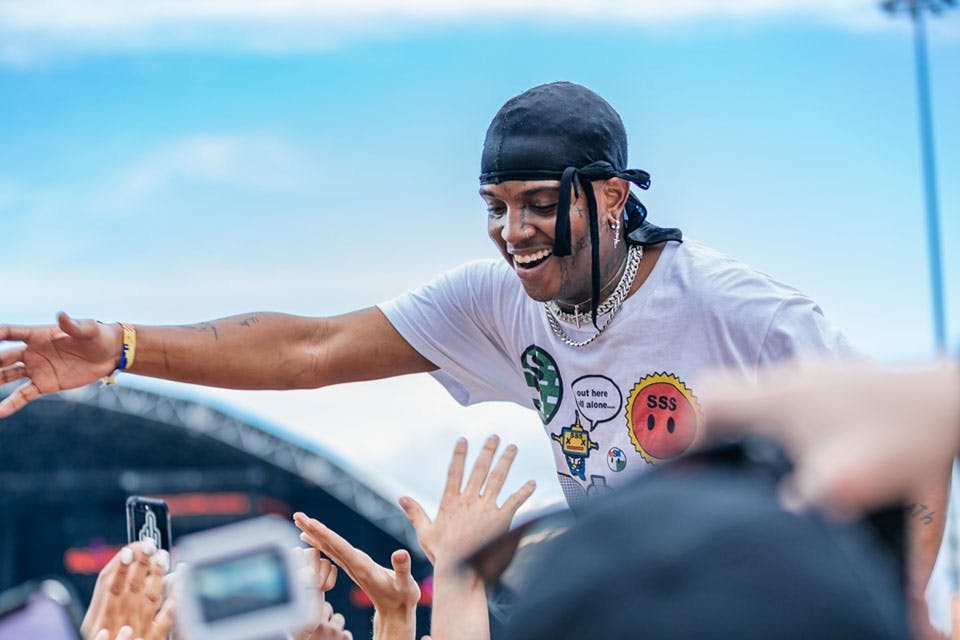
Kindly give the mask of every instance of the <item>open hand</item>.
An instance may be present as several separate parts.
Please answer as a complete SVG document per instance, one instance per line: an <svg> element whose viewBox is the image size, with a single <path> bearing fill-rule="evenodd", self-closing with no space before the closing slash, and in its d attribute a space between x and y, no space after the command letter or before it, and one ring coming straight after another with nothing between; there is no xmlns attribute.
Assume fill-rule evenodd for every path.
<svg viewBox="0 0 960 640"><path fill-rule="evenodd" d="M487 541L507 531L517 510L532 494L536 486L534 481L528 481L506 499L501 507L497 501L517 453L515 444L507 447L491 471L493 458L499 443L498 436L489 436L479 454L465 486L461 490L467 451L467 441L461 437L456 444L448 472L447 481L436 518L431 520L418 502L409 497L400 498L400 504L413 525L424 552L433 564L458 562Z"/></svg>
<svg viewBox="0 0 960 640"><path fill-rule="evenodd" d="M41 395L48 394L89 384L113 372L119 359L120 329L113 325L103 325L91 320L74 320L64 312L57 316L58 325L34 326L0 326L0 342L20 342L26 344L0 351L0 384L22 379L29 379L0 403L0 418L7 417Z"/></svg>

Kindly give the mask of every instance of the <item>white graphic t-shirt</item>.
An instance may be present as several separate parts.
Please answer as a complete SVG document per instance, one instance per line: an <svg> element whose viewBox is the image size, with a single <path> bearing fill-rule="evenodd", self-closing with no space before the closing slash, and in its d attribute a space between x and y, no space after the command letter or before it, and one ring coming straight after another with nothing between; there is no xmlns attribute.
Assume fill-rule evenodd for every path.
<svg viewBox="0 0 960 640"><path fill-rule="evenodd" d="M543 305L527 297L513 269L503 259L471 262L441 276L432 282L379 306L391 323L416 350L440 368L432 374L463 405L492 400L511 401L537 411L553 449L559 480L571 506L657 463L677 457L696 441L701 432L701 407L695 386L697 372L717 366L736 367L752 380L762 365L800 354L848 353L844 338L826 322L818 306L798 291L694 241L679 243L667 243L655 267L638 291L628 298L601 336L584 348L569 347L554 334L547 321ZM596 332L589 320L580 328L564 324L566 334L577 341Z"/></svg>

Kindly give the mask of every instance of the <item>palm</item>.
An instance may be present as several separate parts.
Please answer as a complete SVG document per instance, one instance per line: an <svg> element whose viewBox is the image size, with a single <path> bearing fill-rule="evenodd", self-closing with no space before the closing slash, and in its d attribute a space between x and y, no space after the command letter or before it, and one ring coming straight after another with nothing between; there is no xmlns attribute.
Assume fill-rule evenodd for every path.
<svg viewBox="0 0 960 640"><path fill-rule="evenodd" d="M420 543L431 562L436 566L439 556L443 561L459 560L489 540L507 531L515 513L534 491L535 483L527 482L505 500L501 507L496 503L518 450L513 444L507 447L497 463L491 470L494 455L499 443L499 437L491 436L486 442L465 485L462 489L467 447L465 439L458 440L448 471L447 482L436 518L431 520L417 501L407 497L401 498L400 504L413 525Z"/></svg>
<svg viewBox="0 0 960 640"><path fill-rule="evenodd" d="M109 374L115 365L110 333L105 327L91 320L75 321L62 313L58 318L59 326L26 327L0 326L0 341L21 342L25 345L0 351L0 382L9 382L25 378L29 379L0 404L0 418L12 413L40 395L83 386Z"/></svg>
<svg viewBox="0 0 960 640"><path fill-rule="evenodd" d="M27 375L39 389L44 394L86 385L110 373L113 367L109 354L97 338L74 338L56 328L51 327L36 338L28 340L23 360Z"/></svg>

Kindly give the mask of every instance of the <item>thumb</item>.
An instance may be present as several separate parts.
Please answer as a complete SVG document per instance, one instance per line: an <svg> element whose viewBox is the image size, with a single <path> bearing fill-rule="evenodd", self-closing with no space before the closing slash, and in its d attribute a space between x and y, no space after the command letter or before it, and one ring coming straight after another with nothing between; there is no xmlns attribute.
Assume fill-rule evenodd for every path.
<svg viewBox="0 0 960 640"><path fill-rule="evenodd" d="M93 320L75 320L69 316L66 312L59 312L57 316L58 324L61 330L72 337L82 339L94 338L99 331L98 324Z"/></svg>
<svg viewBox="0 0 960 640"><path fill-rule="evenodd" d="M411 576L411 558L409 552L404 549L399 549L391 554L391 563L395 572L397 573L398 577Z"/></svg>
<svg viewBox="0 0 960 640"><path fill-rule="evenodd" d="M421 534L422 529L431 524L431 520L421 505L411 497L405 496L398 501L405 514L413 526L419 538Z"/></svg>

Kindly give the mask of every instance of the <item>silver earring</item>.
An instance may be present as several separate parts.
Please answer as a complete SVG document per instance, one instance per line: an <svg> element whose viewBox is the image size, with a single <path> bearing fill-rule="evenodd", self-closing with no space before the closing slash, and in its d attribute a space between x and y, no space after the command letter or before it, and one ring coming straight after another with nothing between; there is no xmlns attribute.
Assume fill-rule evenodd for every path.
<svg viewBox="0 0 960 640"><path fill-rule="evenodd" d="M614 243L613 245L615 249L620 241L620 232L621 222L619 218L616 218L614 223L610 223L610 227L614 235Z"/></svg>

